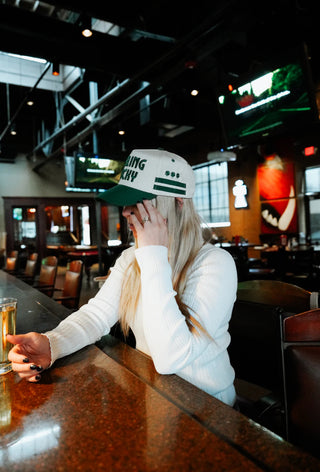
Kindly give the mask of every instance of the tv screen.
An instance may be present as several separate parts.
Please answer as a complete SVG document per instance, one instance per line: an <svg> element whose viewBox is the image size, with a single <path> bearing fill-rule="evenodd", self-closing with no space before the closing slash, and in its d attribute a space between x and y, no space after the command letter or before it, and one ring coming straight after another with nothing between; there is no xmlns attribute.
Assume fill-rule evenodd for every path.
<svg viewBox="0 0 320 472"><path fill-rule="evenodd" d="M265 67L264 70L247 80L242 82L226 93L220 95L218 99L227 146L231 146L248 143L273 134L293 130L296 126L306 125L316 120L315 105L315 100L311 93L310 80L307 65L297 54L293 59L287 59L287 61Z"/></svg>
<svg viewBox="0 0 320 472"><path fill-rule="evenodd" d="M124 166L124 162L119 160L110 159L101 155L91 154L84 154L83 153L75 155L75 175L74 186L79 188L94 189L107 189L117 184L120 179L121 173Z"/></svg>

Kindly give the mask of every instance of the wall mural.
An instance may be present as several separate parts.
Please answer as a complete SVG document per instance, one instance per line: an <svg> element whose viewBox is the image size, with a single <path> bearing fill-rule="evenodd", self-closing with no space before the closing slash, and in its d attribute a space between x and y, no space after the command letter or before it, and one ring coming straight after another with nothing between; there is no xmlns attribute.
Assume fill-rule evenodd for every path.
<svg viewBox="0 0 320 472"><path fill-rule="evenodd" d="M278 234L285 232L292 233L297 232L297 206L296 202L294 166L292 162L288 162L280 158L276 153L265 158L265 163L258 165L258 177L259 193L261 204L261 233Z"/></svg>

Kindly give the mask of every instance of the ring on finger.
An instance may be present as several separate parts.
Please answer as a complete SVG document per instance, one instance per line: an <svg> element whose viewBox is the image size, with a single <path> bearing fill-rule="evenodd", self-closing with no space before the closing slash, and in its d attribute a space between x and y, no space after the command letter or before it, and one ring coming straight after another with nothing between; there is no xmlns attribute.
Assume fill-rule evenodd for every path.
<svg viewBox="0 0 320 472"><path fill-rule="evenodd" d="M143 217L142 219L143 223L145 223L150 221L149 217L145 216L147 217Z"/></svg>

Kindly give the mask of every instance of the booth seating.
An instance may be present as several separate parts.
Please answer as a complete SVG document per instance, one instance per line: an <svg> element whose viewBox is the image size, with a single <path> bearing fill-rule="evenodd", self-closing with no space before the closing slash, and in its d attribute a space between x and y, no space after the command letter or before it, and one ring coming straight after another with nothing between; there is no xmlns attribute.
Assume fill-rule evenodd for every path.
<svg viewBox="0 0 320 472"><path fill-rule="evenodd" d="M285 318L281 326L283 372L286 428L286 440L300 447L314 455L320 458L320 449L319 445L320 435L320 320L320 309L314 309Z"/></svg>
<svg viewBox="0 0 320 472"><path fill-rule="evenodd" d="M308 310L318 303L318 292L313 294L299 287L279 281L267 280L239 282L237 296L229 326L231 341L228 349L232 366L235 368L236 379L235 383L239 408L246 415L277 433L281 435L285 434L284 402L280 326L283 318L292 314Z"/></svg>
<svg viewBox="0 0 320 472"><path fill-rule="evenodd" d="M283 437L284 433L283 388L281 365L280 320L284 311L279 307L261 303L236 300L229 326L231 340L228 350L231 364L235 371L235 384L238 407L242 413Z"/></svg>

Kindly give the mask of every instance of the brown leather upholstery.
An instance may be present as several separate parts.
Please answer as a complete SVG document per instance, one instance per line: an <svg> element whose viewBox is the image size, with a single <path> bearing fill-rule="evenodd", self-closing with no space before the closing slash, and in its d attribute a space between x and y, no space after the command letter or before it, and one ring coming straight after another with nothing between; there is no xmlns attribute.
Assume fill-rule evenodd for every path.
<svg viewBox="0 0 320 472"><path fill-rule="evenodd" d="M58 264L58 260L56 256L48 256L42 260L42 264L49 266L57 266Z"/></svg>
<svg viewBox="0 0 320 472"><path fill-rule="evenodd" d="M34 281L36 273L37 260L29 260L31 259L27 260L26 266L24 272L21 274L17 274L17 277L27 283L31 285Z"/></svg>
<svg viewBox="0 0 320 472"><path fill-rule="evenodd" d="M38 259L38 253L32 253L29 258L29 260L33 261L37 261Z"/></svg>
<svg viewBox="0 0 320 472"><path fill-rule="evenodd" d="M286 432L288 440L320 458L319 440L320 436L320 315L320 309L315 309L286 318L283 322L282 341L286 421Z"/></svg>
<svg viewBox="0 0 320 472"><path fill-rule="evenodd" d="M30 285L32 285L34 282L37 271L37 266L38 254L36 253L32 253L29 257L26 263L25 267L23 271L19 271L14 275L17 277Z"/></svg>
<svg viewBox="0 0 320 472"><path fill-rule="evenodd" d="M36 284L33 285L34 288L36 288L47 295L47 296L52 297L57 273L57 264L56 266L52 265L48 265L42 264L40 270L39 278Z"/></svg>
<svg viewBox="0 0 320 472"><path fill-rule="evenodd" d="M56 267L54 266L42 265L41 268L38 283L44 285L54 285L56 274Z"/></svg>
<svg viewBox="0 0 320 472"><path fill-rule="evenodd" d="M12 250L8 255L6 259L6 264L5 271L14 275L17 271L18 267L18 251L16 250Z"/></svg>
<svg viewBox="0 0 320 472"><path fill-rule="evenodd" d="M283 323L284 327L284 341L288 342L315 341L320 341L320 309L314 309L286 318Z"/></svg>
<svg viewBox="0 0 320 472"><path fill-rule="evenodd" d="M17 265L17 258L15 257L7 257L6 262L6 266L5 270L8 272L13 273L15 272Z"/></svg>
<svg viewBox="0 0 320 472"><path fill-rule="evenodd" d="M234 307L229 329L231 336L231 342L229 349L230 358L236 374L235 384L239 406L243 413L266 426L281 435L285 434L285 422L283 414L284 406L280 324L282 318L287 311L291 314L309 310L317 297L312 297L312 293L298 286L276 280L259 280L242 281L238 283L237 300Z"/></svg>
<svg viewBox="0 0 320 472"><path fill-rule="evenodd" d="M70 262L68 271L69 270L73 272L77 272L81 273L83 269L83 261L81 260L74 260Z"/></svg>
<svg viewBox="0 0 320 472"><path fill-rule="evenodd" d="M72 308L77 309L79 306L79 302L81 290L82 278L82 270L79 272L75 272L68 270L66 270L64 285L61 296L55 296L54 299L68 308Z"/></svg>

